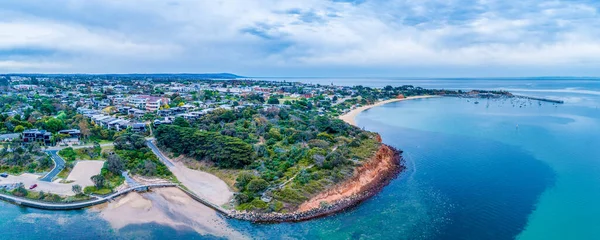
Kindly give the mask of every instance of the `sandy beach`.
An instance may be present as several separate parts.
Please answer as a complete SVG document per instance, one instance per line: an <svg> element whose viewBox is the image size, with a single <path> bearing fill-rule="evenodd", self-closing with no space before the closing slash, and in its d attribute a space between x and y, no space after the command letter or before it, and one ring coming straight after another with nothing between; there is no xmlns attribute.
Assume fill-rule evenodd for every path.
<svg viewBox="0 0 600 240"><path fill-rule="evenodd" d="M119 198L112 202L92 208L99 211L102 218L109 222L114 229L120 229L131 224L157 223L179 229L192 229L202 235L207 234L232 239L243 239L247 237L229 227L223 216L212 209L196 201L177 188L160 188L147 193L139 193L133 192ZM228 202L233 197L233 193L224 181L213 175L205 172L191 169L178 159L169 159L174 165L170 169L180 182L192 192L218 205L222 205ZM133 178L140 182L146 182L151 181L137 176Z"/></svg>
<svg viewBox="0 0 600 240"><path fill-rule="evenodd" d="M154 189L150 192L144 193L139 193L133 192L117 199L115 201L92 208L93 210L100 211L100 216L111 224L112 227L117 230L131 224L138 224L155 223L172 227L178 229L192 229L200 234L204 235L208 234L229 239L246 239L247 237L229 227L223 216L211 209L192 199L179 189L175 188L162 188L160 189Z"/></svg>
<svg viewBox="0 0 600 240"><path fill-rule="evenodd" d="M357 126L355 121L355 117L360 113L368 109L386 104L399 101L418 99L436 97L438 96L412 96L412 97L384 100L386 101L381 101L371 105L363 106L357 108L352 110L345 114L340 116L339 119L340 119L354 126Z"/></svg>
<svg viewBox="0 0 600 240"><path fill-rule="evenodd" d="M218 205L222 205L229 202L233 197L233 193L229 188L225 182L216 176L209 173L197 170L191 169L186 166L180 161L176 159L171 159L171 162L176 166L170 169L180 182L191 191L200 196Z"/></svg>

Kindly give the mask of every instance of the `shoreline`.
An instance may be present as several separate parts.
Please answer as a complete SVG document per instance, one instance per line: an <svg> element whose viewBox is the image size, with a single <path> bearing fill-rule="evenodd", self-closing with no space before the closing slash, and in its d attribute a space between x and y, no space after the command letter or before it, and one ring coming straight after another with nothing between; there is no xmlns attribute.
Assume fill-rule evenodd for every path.
<svg viewBox="0 0 600 240"><path fill-rule="evenodd" d="M436 95L426 95L422 96L412 96L404 98L402 98L390 99L378 102L374 104L359 107L339 116L338 119L342 120L347 123L354 126L358 127L355 121L356 116L360 113L371 108L384 105L389 103L408 100L420 99L438 97L440 97Z"/></svg>
<svg viewBox="0 0 600 240"><path fill-rule="evenodd" d="M378 193L394 179L406 168L403 164L402 151L394 148L383 143L379 135L378 140L381 144L381 146L375 155L360 166L356 168L354 176L320 193L301 204L297 210L291 213L267 213L245 212L233 211L229 216L233 218L255 222L273 223L305 221L334 214L348 209L357 205ZM355 121L355 117L360 113L371 108L399 101L438 97L434 95L428 95L424 96L413 96L405 98L390 99L354 109L340 116L339 119L353 126L358 127Z"/></svg>
<svg viewBox="0 0 600 240"><path fill-rule="evenodd" d="M263 213L232 210L221 212L225 217L253 222L274 223L305 221L334 214L346 210L355 206L377 194L403 171L405 167L402 163L402 151L396 149L381 142L381 138L378 135L378 141L382 144L374 156L364 162L355 169L355 174L348 179L326 190L319 193L303 203L296 211L288 213ZM399 99L390 99L354 109L338 118L349 124L357 127L354 118L361 112L371 108L393 102L416 99L429 98L439 96L415 96ZM115 200L127 206L129 201L120 201L123 199L128 199L128 196L137 194L136 192L131 194L125 194ZM226 198L210 199L211 202L218 202L222 204L224 199L230 199L230 196ZM200 203L209 208L207 204L188 195L194 202ZM127 221L119 220L117 225L128 225ZM216 178L214 175L200 171L194 170L196 173L201 172ZM114 224L116 218L105 219ZM103 212L102 207L98 211ZM131 223L136 221L130 220ZM144 219L136 219L140 221ZM199 185L206 185L207 183Z"/></svg>
<svg viewBox="0 0 600 240"><path fill-rule="evenodd" d="M233 211L229 213L229 217L236 219L249 221L257 223L272 223L295 222L305 221L330 215L347 210L367 200L378 193L402 172L405 168L402 162L401 151L382 143L381 147L375 155L361 166L356 169L356 173L352 177L317 195L303 203L298 210L290 213L262 213L243 211Z"/></svg>

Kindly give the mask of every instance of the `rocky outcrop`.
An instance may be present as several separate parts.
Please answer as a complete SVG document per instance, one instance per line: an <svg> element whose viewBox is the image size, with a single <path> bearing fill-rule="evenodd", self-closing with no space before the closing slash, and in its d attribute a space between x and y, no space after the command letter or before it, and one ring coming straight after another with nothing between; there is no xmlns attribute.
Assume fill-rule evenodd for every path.
<svg viewBox="0 0 600 240"><path fill-rule="evenodd" d="M301 205L296 212L288 213L261 213L233 211L229 213L229 217L256 222L279 222L300 221L307 220L335 213L356 205L372 196L376 194L400 173L404 168L402 162L401 151L387 145L383 144L373 157L365 161L361 166L357 167L353 176L349 179L313 197Z"/></svg>

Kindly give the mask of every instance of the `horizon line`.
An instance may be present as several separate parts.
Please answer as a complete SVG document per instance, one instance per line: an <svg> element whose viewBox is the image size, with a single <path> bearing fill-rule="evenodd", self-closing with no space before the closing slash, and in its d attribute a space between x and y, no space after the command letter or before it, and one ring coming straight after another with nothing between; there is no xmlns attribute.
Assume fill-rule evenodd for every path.
<svg viewBox="0 0 600 240"><path fill-rule="evenodd" d="M237 78L224 78L222 79L259 78L296 78L294 79L303 78L369 78L367 79L379 78L414 79L455 79L453 80L462 79L562 79L600 79L600 76L526 76L508 76L492 77L488 76L484 77L436 77L414 76L248 76L238 75L234 73L221 72L195 73L186 72L176 73L167 73L163 72L149 73L138 73L134 72L130 73L15 73L0 73L0 76L13 75L50 75L48 76L57 75L82 75L95 76L118 75L232 75Z"/></svg>

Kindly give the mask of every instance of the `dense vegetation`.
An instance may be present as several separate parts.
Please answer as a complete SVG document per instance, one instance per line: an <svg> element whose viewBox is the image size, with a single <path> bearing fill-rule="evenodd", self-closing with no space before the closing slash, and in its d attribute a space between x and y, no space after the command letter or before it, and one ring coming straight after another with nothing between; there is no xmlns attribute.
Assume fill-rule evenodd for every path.
<svg viewBox="0 0 600 240"><path fill-rule="evenodd" d="M127 170L132 174L136 174L144 176L172 177L172 173L168 169L152 152L146 145L144 137L140 135L132 133L125 133L116 138L114 142L115 149L115 153L119 156L119 160L124 167L123 170Z"/></svg>
<svg viewBox="0 0 600 240"><path fill-rule="evenodd" d="M200 159L214 162L218 167L227 168L239 168L251 163L255 155L251 145L236 137L229 136L214 132L201 131L194 128L182 127L175 125L165 125L159 127L156 132L158 137L157 140L160 144L170 149L177 154L183 154Z"/></svg>
<svg viewBox="0 0 600 240"><path fill-rule="evenodd" d="M21 146L17 143L8 144L6 142L0 152L0 171L15 174L19 174L25 172L33 173L36 172L45 172L52 168L54 165L49 156L42 151L40 145L36 143L23 146Z"/></svg>
<svg viewBox="0 0 600 240"><path fill-rule="evenodd" d="M296 102L289 106L249 107L236 110L219 109L203 116L189 126L187 122L176 119L173 126L163 125L157 128L154 133L160 147L175 154L183 154L221 169L237 168L244 169L236 177L235 187L240 191L236 196L239 209L252 209L262 211L286 211L294 208L303 201L320 191L351 176L355 165L374 154L380 144L373 133L366 132L347 124L340 120L325 116L320 116L314 111L306 111L302 102ZM265 200L269 198L274 200L265 202L261 198Z"/></svg>

